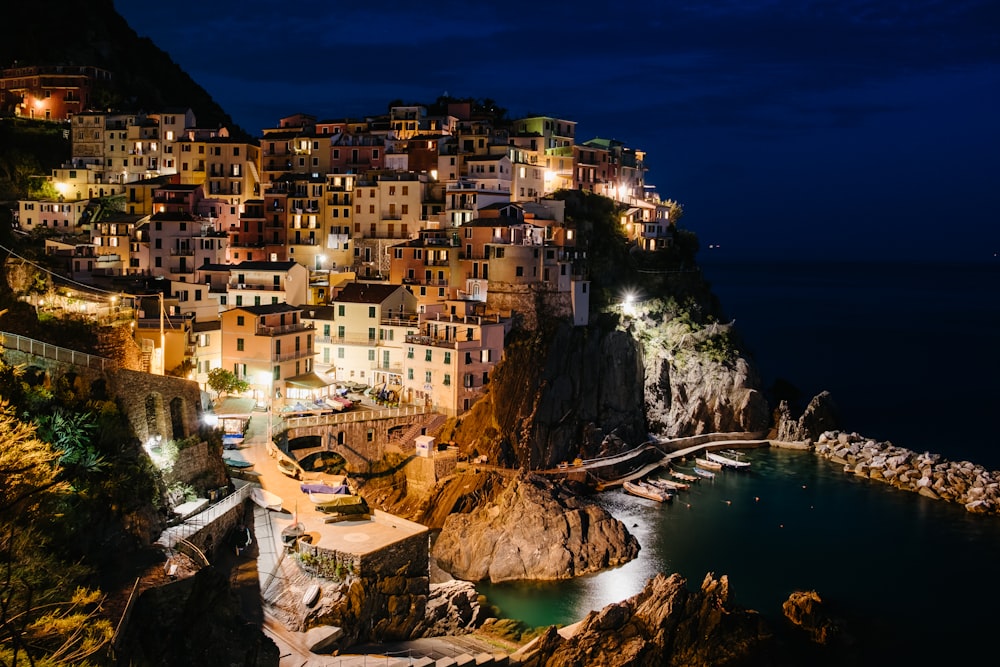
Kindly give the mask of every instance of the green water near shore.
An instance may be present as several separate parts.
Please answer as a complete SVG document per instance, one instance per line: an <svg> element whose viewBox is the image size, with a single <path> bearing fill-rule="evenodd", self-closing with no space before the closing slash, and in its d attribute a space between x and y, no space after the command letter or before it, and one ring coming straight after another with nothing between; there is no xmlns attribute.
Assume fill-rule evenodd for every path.
<svg viewBox="0 0 1000 667"><path fill-rule="evenodd" d="M623 567L562 582L486 584L477 587L502 614L534 626L574 623L591 611L636 594L655 573L680 573L695 590L707 572L728 575L737 604L757 610L777 623L781 604L794 589L814 590L843 613L872 646L865 664L908 658L912 664L927 664L932 658L953 659L957 648L964 659L986 654L993 616L983 612L985 601L1000 601L1000 578L991 575L1000 551L1000 517L972 515L959 506L936 501L843 473L841 467L807 452L763 448L749 452L753 465L749 471L725 471L684 491L671 503L662 505L609 490L599 500L640 540L640 556Z"/></svg>

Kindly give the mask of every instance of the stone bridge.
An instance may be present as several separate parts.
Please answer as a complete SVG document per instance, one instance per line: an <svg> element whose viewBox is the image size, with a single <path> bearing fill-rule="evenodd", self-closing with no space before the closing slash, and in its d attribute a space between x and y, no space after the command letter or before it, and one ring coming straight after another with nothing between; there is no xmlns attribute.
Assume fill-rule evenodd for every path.
<svg viewBox="0 0 1000 667"><path fill-rule="evenodd" d="M281 421L276 430L280 447L284 450L332 451L344 457L353 468L359 469L383 458L390 447L400 451L412 451L415 437L433 428L441 416L422 406L409 406L400 408L384 409L365 409L329 415L288 418ZM297 446L297 441L310 437L319 440L304 448Z"/></svg>
<svg viewBox="0 0 1000 667"><path fill-rule="evenodd" d="M157 375L125 368L108 359L68 349L10 333L0 332L0 344L5 361L12 365L22 365L26 368L42 374L54 386L61 380L69 381L70 387L82 382L86 391L96 399L116 399L137 436L144 443L151 437L160 436L166 440L179 440L197 433L202 412L201 393L197 383L181 378Z"/></svg>

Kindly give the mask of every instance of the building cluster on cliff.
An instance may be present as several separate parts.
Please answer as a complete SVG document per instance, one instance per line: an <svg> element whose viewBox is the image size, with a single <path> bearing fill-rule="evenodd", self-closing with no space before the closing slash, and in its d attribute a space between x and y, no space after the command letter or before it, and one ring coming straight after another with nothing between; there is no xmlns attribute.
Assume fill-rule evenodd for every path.
<svg viewBox="0 0 1000 667"><path fill-rule="evenodd" d="M21 111L68 123L73 158L48 176L57 198L19 201L16 219L20 231L42 230L48 254L63 261L68 275L78 282L105 286L88 303L109 318L131 314L148 369L158 373L187 366L191 378L205 386L210 369L223 368L246 380L260 401L305 406L343 384L373 386L390 402L425 405L449 415L464 412L481 393L502 354L505 332L541 302L547 311L586 324L589 302L586 254L556 192L570 188L607 196L619 202L621 228L640 249L655 250L670 245L672 202L660 200L645 184L644 152L600 137L577 143L574 121L538 115L514 120L465 100L389 107L388 113L357 119L320 120L304 113L283 118L258 139L232 138L225 129L200 129L190 108L131 114L78 109L68 103L85 93L64 88L41 89L44 77L4 70L2 82L7 93L20 81ZM68 297L79 310L87 308L85 290Z"/></svg>

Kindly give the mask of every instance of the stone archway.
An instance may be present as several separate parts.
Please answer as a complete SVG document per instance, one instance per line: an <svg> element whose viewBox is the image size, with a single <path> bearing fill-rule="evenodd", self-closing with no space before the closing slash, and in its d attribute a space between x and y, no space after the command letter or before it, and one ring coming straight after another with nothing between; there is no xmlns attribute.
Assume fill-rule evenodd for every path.
<svg viewBox="0 0 1000 667"><path fill-rule="evenodd" d="M163 401L162 397L159 393L153 392L146 395L144 403L144 421L146 428L146 436L147 438L159 435L165 437L170 436L166 431L166 424L163 416Z"/></svg>
<svg viewBox="0 0 1000 667"><path fill-rule="evenodd" d="M171 438L177 440L182 439L188 435L186 421L184 417L186 404L184 399L180 397L174 397L169 404L170 412Z"/></svg>

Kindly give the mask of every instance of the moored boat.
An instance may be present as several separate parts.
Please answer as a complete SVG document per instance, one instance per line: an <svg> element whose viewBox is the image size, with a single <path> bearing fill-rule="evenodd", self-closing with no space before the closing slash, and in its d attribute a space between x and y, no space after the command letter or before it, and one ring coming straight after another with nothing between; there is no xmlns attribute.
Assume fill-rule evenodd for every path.
<svg viewBox="0 0 1000 667"><path fill-rule="evenodd" d="M683 482L695 482L699 480L699 477L696 475L689 474L676 470L672 469L668 472L674 478Z"/></svg>
<svg viewBox="0 0 1000 667"><path fill-rule="evenodd" d="M282 508L283 499L275 493L266 490L260 487L254 487L251 491L250 496L254 503L263 508L276 511L280 511Z"/></svg>
<svg viewBox="0 0 1000 667"><path fill-rule="evenodd" d="M627 481L623 483L623 489L630 494L659 502L663 502L671 500L673 496L668 492L657 489L648 484L641 482L631 482Z"/></svg>
<svg viewBox="0 0 1000 667"><path fill-rule="evenodd" d="M714 471L721 470L723 466L721 463L705 458L695 458L696 467L706 471Z"/></svg>
<svg viewBox="0 0 1000 667"><path fill-rule="evenodd" d="M701 468L696 466L693 471L696 475L702 478L708 479L712 479L715 477L715 473L711 471L707 470Z"/></svg>
<svg viewBox="0 0 1000 667"><path fill-rule="evenodd" d="M708 452L705 457L725 467L742 469L750 467L750 462L738 460L715 452Z"/></svg>
<svg viewBox="0 0 1000 667"><path fill-rule="evenodd" d="M689 484L681 482L659 478L649 478L646 482L658 488L669 492L673 491L686 490L690 488Z"/></svg>

